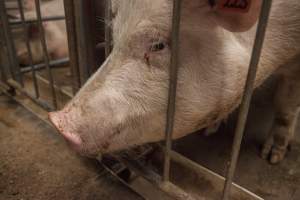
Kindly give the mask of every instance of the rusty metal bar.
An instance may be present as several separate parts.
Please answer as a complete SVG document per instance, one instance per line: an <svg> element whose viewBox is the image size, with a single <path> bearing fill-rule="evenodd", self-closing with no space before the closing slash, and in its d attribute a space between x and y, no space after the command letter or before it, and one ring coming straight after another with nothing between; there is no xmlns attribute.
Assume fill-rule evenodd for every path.
<svg viewBox="0 0 300 200"><path fill-rule="evenodd" d="M105 7L105 56L108 57L111 51L111 22L112 18L111 9L111 0L106 0Z"/></svg>
<svg viewBox="0 0 300 200"><path fill-rule="evenodd" d="M262 7L258 26L254 45L251 60L249 65L248 74L247 78L243 97L239 112L236 130L235 129L235 134L228 171L227 170L226 180L222 196L222 200L228 200L229 198L232 184L239 155L241 144L243 137L251 100L254 88L256 74L259 62L266 31L267 26L270 12L272 3L272 0L263 0Z"/></svg>
<svg viewBox="0 0 300 200"><path fill-rule="evenodd" d="M36 98L39 98L40 94L39 95L39 90L36 77L35 69L33 65L33 60L32 51L30 45L28 34L25 34L27 36L25 36L27 52L28 52L29 58L32 74L32 76L34 88ZM24 33L26 33L27 28L25 22L25 17L23 8L23 4L22 4L21 0L18 0L19 12L20 12L22 27L24 31Z"/></svg>
<svg viewBox="0 0 300 200"><path fill-rule="evenodd" d="M16 80L16 78L19 79L18 80L23 87L23 82L21 73L20 72L20 68L18 64L15 47L14 44L8 20L8 18L5 7L5 3L4 1L0 1L0 17L2 24L3 32L5 40L7 50L9 61L10 66L9 69L12 78ZM18 74L18 76L16 77L15 75L15 71L13 70L16 70Z"/></svg>
<svg viewBox="0 0 300 200"><path fill-rule="evenodd" d="M173 0L173 6L172 29L171 52L171 57L169 73L169 82L168 103L166 121L166 131L165 129L166 139L165 137L166 144L164 164L163 179L164 182L169 182L170 168L170 152L172 148L172 138L174 122L175 114L176 98L177 82L178 76L179 54L179 34L180 28L181 10L181 6L182 0Z"/></svg>
<svg viewBox="0 0 300 200"><path fill-rule="evenodd" d="M39 27L41 43L44 55L44 59L46 64L46 66L48 73L48 77L50 84L51 91L52 97L52 103L55 109L57 108L57 100L54 86L54 82L51 70L49 63L50 61L48 52L47 47L45 36L45 32L41 19L42 18L41 15L40 0L35 0L36 10L37 18Z"/></svg>

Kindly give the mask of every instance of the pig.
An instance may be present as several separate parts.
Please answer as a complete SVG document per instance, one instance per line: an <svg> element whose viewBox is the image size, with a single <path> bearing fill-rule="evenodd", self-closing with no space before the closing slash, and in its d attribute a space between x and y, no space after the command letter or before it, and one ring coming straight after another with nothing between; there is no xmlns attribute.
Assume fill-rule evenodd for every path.
<svg viewBox="0 0 300 200"><path fill-rule="evenodd" d="M54 21L49 21L43 22L43 25L47 47L50 59L54 60L62 58L68 57L68 45L67 38L65 20L56 20ZM37 23L33 23L26 27L26 33L16 37L15 45L18 59L21 65L30 65L30 59L29 54L26 47L26 37L28 37L31 47L33 60L33 64L36 64L42 62L44 58L44 54L42 49L40 35L39 27ZM55 0L47 2L41 2L41 9L42 17L59 16L64 16L64 9L63 0ZM26 20L32 19L36 19L36 13L35 6L31 6L24 14ZM26 2L31 5L35 5L33 0L27 0Z"/></svg>
<svg viewBox="0 0 300 200"><path fill-rule="evenodd" d="M24 0L22 1L24 9L27 10L34 10L35 8L35 0ZM56 0L40 0L40 4L41 3L52 1L58 1Z"/></svg>
<svg viewBox="0 0 300 200"><path fill-rule="evenodd" d="M99 69L87 82L76 95L62 110L49 113L49 117L54 125L76 151L85 156L92 156L119 151L138 145L160 141L164 139L168 93L170 54L171 25L173 1L169 0L112 0L112 31L114 47L110 55ZM244 12L236 12L232 9L223 9L213 1L203 0L183 0L179 44L180 48L179 61L179 71L173 139L180 138L198 130L209 126L225 118L239 106L243 92L256 31L261 2L260 0L253 0L248 11ZM265 40L255 82L255 88L259 87L271 74L278 73L281 79L275 100L275 118L272 129L262 150L262 157L268 159L272 163L278 163L283 159L292 138L300 100L299 92L300 84L299 76L300 72L300 5L297 0L274 0L272 7Z"/></svg>

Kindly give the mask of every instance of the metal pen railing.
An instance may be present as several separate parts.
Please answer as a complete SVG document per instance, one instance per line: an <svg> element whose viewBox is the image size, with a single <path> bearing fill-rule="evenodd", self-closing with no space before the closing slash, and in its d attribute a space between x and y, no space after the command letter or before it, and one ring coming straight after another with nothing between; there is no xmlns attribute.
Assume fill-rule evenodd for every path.
<svg viewBox="0 0 300 200"><path fill-rule="evenodd" d="M232 151L230 161L222 195L222 200L228 200L229 198L234 175L240 150L241 143L243 136L244 132L251 99L253 93L254 87L254 83L261 53L263 43L268 20L269 15L272 3L272 0L264 0L262 6L260 18L251 59L247 78L243 97L239 113ZM171 153L172 153L171 147L172 143L172 135L174 124L175 109L176 99L176 88L178 73L178 52L179 50L178 43L180 24L180 0L174 0L173 3L174 3L172 29L172 50L171 57L170 76L169 93L167 114L166 129L166 142L165 155L164 170L163 181L169 181L170 167L170 159L172 159ZM176 160L183 160L184 157L177 156ZM189 162L182 162L182 164L189 165Z"/></svg>
<svg viewBox="0 0 300 200"><path fill-rule="evenodd" d="M172 136L173 134L176 103L176 90L178 74L179 52L179 40L180 26L181 6L182 0L173 0L173 7L172 29L171 54L171 59L169 71L169 81L168 104L167 111L165 135L164 160L163 175L161 181L165 184L170 183L170 162L173 160L197 172L202 172L206 170L198 164L190 160L184 156L172 150ZM236 167L238 156L240 151L241 139L242 141L247 116L253 91L253 86L256 74L256 70L258 65L266 28L272 0L264 0L262 8L256 37L250 64L249 67L249 71L245 86L244 96L242 100L237 126L235 133L234 144L232 148L232 152L230 164L226 178L224 182L224 186L222 196L222 200L227 200L229 197L233 183L233 177ZM109 14L110 4L107 3L106 12L106 31L109 32L109 24L111 17ZM148 172L146 176L149 179L154 179L153 183L160 185L158 181L159 178L154 175L151 177ZM106 46L108 50L110 48L111 40L110 35L106 33ZM261 198L249 192L245 193L255 199L261 199ZM172 191L161 188L160 189L172 193ZM235 189L240 187L238 185L234 184ZM185 196L184 193L178 192L182 195ZM109 0L105 1L109 2Z"/></svg>
<svg viewBox="0 0 300 200"><path fill-rule="evenodd" d="M169 82L168 103L166 119L166 128L165 132L166 136L166 142L165 155L164 164L163 181L168 183L170 174L170 154L172 147L172 137L174 128L174 124L176 101L177 80L178 76L179 54L179 36L180 28L181 10L181 6L182 0L173 0L173 10L172 25L171 54L171 58L169 72Z"/></svg>
<svg viewBox="0 0 300 200"><path fill-rule="evenodd" d="M32 19L26 19L25 11L22 0L4 0L0 2L0 22L3 35L3 47L7 55L9 62L0 67L7 69L8 70L1 70L7 72L2 74L2 81L6 82L9 86L18 90L32 100L47 110L55 110L58 106L57 91L64 91L65 96L70 96L70 93L61 88L55 84L52 72L52 68L59 66L65 65L69 62L69 58L63 58L56 60L50 60L50 58L47 46L47 42L45 36L45 32L43 24L45 22L52 21L65 20L65 16L60 16L62 15L42 17L42 12L40 2L40 0L35 0L35 8L36 18ZM42 63L34 64L33 59L33 54L30 39L26 32L30 24L37 24L39 29L39 37L43 55L44 55L44 59ZM20 67L14 43L13 31L20 28L24 32L25 40L25 47L28 54L29 65ZM46 83L50 89L51 103L41 97L41 83ZM24 84L24 75L28 78L27 73L31 73L31 79L33 87L33 91ZM47 72L47 80L37 74L37 70L43 70L44 68ZM13 7L15 13L19 12L19 18L11 18L8 13ZM7 2L11 6L6 6Z"/></svg>
<svg viewBox="0 0 300 200"><path fill-rule="evenodd" d="M28 53L30 65L30 68L32 72L32 77L34 86L35 94L35 98L39 98L40 94L39 95L39 90L37 81L35 67L34 69L33 63L33 59L32 52L29 40L29 37L27 33L25 37L26 42L26 46ZM22 0L18 0L18 4L21 18L21 24L24 32L26 32L27 29L25 21L25 17L24 13L23 4L21 1Z"/></svg>
<svg viewBox="0 0 300 200"><path fill-rule="evenodd" d="M53 77L52 72L50 66L50 60L45 37L45 32L42 20L42 17L40 5L40 0L35 0L35 4L36 10L37 18L40 34L41 43L43 51L44 57L44 59L46 66L48 74L48 78L50 82L51 91L52 95L52 102L54 109L57 109L57 101L56 94L55 90Z"/></svg>
<svg viewBox="0 0 300 200"><path fill-rule="evenodd" d="M248 74L246 82L242 101L240 107L234 139L234 143L233 141L231 156L227 172L225 185L222 196L222 200L228 200L229 198L231 188L236 168L241 145L245 129L247 119L250 106L250 102L253 94L254 87L256 75L257 70L260 58L264 40L270 12L272 3L272 0L264 0L262 3L262 7L259 21L252 54L251 60L249 65Z"/></svg>
<svg viewBox="0 0 300 200"><path fill-rule="evenodd" d="M37 16L37 20L25 20L24 12L20 11L22 19L9 22L6 12L4 1L0 1L0 20L3 27L3 33L9 57L11 68L10 73L11 77L5 78L9 84L23 93L48 110L57 108L57 97L55 92L57 88L54 83L51 70L51 66L67 62L67 59L57 63L51 61L50 62L42 23L49 20L61 20L62 16L43 18L42 19L39 0L35 0ZM179 154L172 150L172 137L174 129L174 122L176 103L176 94L178 73L179 53L179 38L182 0L173 0L172 36L171 49L171 56L169 72L169 85L167 110L166 117L165 140L164 155L165 153L163 176L159 177L155 175L154 181L157 185L161 182L166 184L170 182L170 169L172 160L180 163L194 170L200 170L200 165ZM255 41L251 59L243 97L239 112L239 115L231 154L222 195L222 200L229 200L233 179L236 168L249 108L251 98L253 91L253 87L262 47L271 6L273 0L264 0L263 3ZM90 70L86 68L90 64L87 52L89 46L85 43L87 38L84 32L84 25L86 18L81 18L84 13L81 6L83 2L75 2L72 0L64 0L69 48L70 60L73 79L72 77L73 94L75 94L84 83L89 76ZM43 49L45 63L37 65L33 65L32 60L32 55L29 55L31 65L21 70L16 62L15 51L10 31L13 27L21 25L24 30L29 23L38 23L41 34L41 42ZM48 83L51 88L52 104L50 105L46 102L38 98L39 96L39 90L37 80L36 71L42 68L46 68L48 73ZM105 23L105 43L106 57L111 52L111 29L110 25L111 21L111 4L110 0L106 0ZM29 94L24 88L22 82L22 74L32 71L35 91L35 96ZM29 54L31 51L29 42L27 40L26 45ZM1 68L1 76L6 75L3 68ZM20 4L20 0L18 0L19 7L22 11L22 7ZM260 199L258 196L254 198Z"/></svg>

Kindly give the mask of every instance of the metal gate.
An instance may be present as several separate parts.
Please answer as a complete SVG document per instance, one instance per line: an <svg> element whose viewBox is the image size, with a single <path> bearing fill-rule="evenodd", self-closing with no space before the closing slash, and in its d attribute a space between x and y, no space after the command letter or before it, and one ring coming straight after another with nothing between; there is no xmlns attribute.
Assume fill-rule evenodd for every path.
<svg viewBox="0 0 300 200"><path fill-rule="evenodd" d="M104 10L104 1L64 0L65 12L65 16L55 16L43 18L41 14L40 4L40 0L35 0L37 17L33 20L26 20L21 0L0 0L0 60L1 86L8 91L15 91L20 92L47 110L54 110L63 106L66 101L73 96L89 77L105 59L105 55L108 56L111 49L111 32L109 26L105 26L101 19L105 17L107 23L111 22L111 9L110 0L106 0ZM272 0L264 0L263 3L254 46L242 103L239 110L239 114L230 161L228 162L226 179L205 168L172 150L172 137L175 109L175 103L178 68L178 42L180 26L181 6L181 0L174 0L172 27L172 35L169 95L168 102L165 145L162 148L164 152L164 166L163 175L161 176L149 169L138 161L138 159L124 159L124 157L115 157L120 161L121 165L116 171L114 167L106 166L108 170L115 174L121 169L128 168L141 177L152 183L160 189L176 199L194 199L192 196L170 182L170 169L171 161L178 163L190 169L202 174L222 191L222 200L226 200L231 198L246 199L262 199L256 195L237 185L232 183L236 167L253 89L254 81L262 47ZM16 54L12 34L16 28L21 28L25 31L27 26L32 23L38 23L40 31L40 41L43 48L44 62L37 65L33 65L30 44L27 37L26 43L26 47L31 60L31 65L23 67L19 65ZM69 54L70 60L66 58L59 60L50 60L43 27L43 22L51 20L64 20L66 16L66 21L69 49ZM67 63L71 65L71 73L69 85L61 87L55 79L54 72L58 67ZM20 14L20 19L14 19L10 17L9 10L16 9ZM138 192L140 191L130 183L124 183ZM47 90L46 94L47 98L42 93ZM16 7L8 7L13 4ZM65 66L64 69L70 69ZM41 87L43 83L45 87Z"/></svg>

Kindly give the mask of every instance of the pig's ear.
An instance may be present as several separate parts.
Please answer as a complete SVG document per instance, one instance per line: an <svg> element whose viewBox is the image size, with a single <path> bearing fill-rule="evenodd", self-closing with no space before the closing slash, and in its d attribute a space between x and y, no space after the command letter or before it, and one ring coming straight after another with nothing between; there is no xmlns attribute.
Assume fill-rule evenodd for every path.
<svg viewBox="0 0 300 200"><path fill-rule="evenodd" d="M28 30L28 37L31 39L39 38L40 36L40 32L39 25L35 23L34 24L30 24L28 27L27 32ZM44 29L47 25L47 23L44 22L43 25Z"/></svg>
<svg viewBox="0 0 300 200"><path fill-rule="evenodd" d="M218 24L220 25L226 29L233 32L243 32L248 30L257 22L260 12L262 0L217 0L219 1L213 0L209 0L210 6L211 6L214 13L214 16Z"/></svg>

